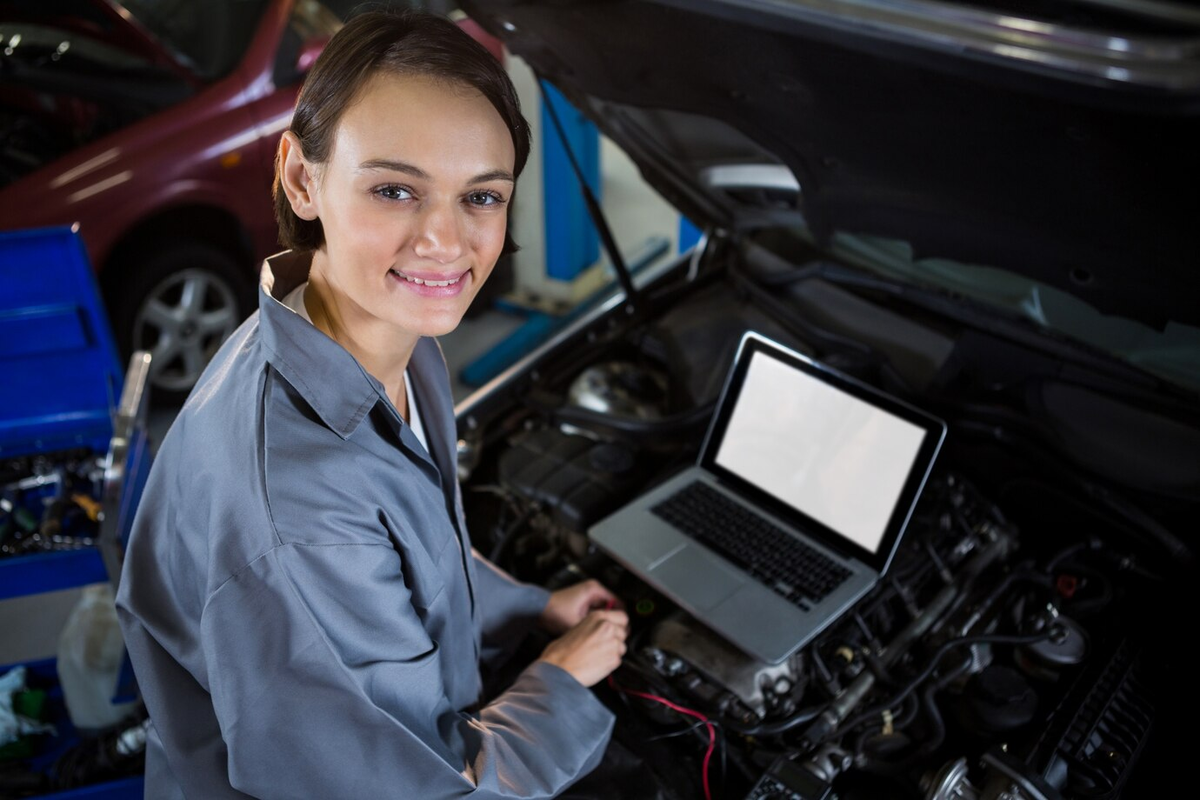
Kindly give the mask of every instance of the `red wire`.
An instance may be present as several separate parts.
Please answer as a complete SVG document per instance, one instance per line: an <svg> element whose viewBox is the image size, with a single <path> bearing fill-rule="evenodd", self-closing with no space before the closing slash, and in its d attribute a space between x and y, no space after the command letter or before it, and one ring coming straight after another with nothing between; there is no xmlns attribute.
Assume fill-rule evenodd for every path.
<svg viewBox="0 0 1200 800"><path fill-rule="evenodd" d="M663 704L677 712L691 716L704 722L709 738L709 743L702 764L702 779L704 792L706 800L711 800L711 794L709 782L709 765L715 746L715 734L713 725L706 716L699 712L678 705L662 697L622 687L616 684L613 678L609 675L608 680L610 687L617 691Z"/></svg>
<svg viewBox="0 0 1200 800"><path fill-rule="evenodd" d="M711 794L709 782L709 765L715 746L715 734L713 725L706 716L699 712L679 706L663 697L625 688L617 685L611 675L607 679L609 686L617 691L660 703L680 713L694 717L704 722L709 738L709 744L702 763L702 782L706 800L711 800ZM609 599L604 606L607 610L615 607L615 599Z"/></svg>

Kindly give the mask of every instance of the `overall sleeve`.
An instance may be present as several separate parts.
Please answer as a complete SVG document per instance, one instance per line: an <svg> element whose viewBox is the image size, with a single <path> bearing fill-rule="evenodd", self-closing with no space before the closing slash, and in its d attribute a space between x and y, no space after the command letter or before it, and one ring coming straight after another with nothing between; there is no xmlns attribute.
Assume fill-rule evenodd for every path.
<svg viewBox="0 0 1200 800"><path fill-rule="evenodd" d="M505 660L529 632L546 606L551 593L538 586L517 581L472 548L476 576L475 587L482 629L481 659L485 665L495 665Z"/></svg>
<svg viewBox="0 0 1200 800"><path fill-rule="evenodd" d="M537 661L522 673L510 689L475 715L453 709L445 691L446 669L476 669L474 664L445 664L421 620L447 598L415 599L403 581L399 554L391 546L371 544L302 545L286 543L267 552L220 586L205 605L201 628L212 699L228 751L229 778L234 787L256 797L550 798L598 764L611 731L613 715L565 670Z"/></svg>

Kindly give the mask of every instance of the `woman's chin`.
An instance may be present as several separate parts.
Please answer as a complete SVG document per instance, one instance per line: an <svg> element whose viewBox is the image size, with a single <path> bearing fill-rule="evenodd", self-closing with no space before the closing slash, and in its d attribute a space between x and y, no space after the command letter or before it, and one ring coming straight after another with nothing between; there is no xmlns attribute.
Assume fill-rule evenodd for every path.
<svg viewBox="0 0 1200 800"><path fill-rule="evenodd" d="M410 319L404 327L411 329L415 327L415 331L419 336L436 337L447 335L457 329L465 313L465 309L444 310L444 312L424 314L416 326L412 326Z"/></svg>

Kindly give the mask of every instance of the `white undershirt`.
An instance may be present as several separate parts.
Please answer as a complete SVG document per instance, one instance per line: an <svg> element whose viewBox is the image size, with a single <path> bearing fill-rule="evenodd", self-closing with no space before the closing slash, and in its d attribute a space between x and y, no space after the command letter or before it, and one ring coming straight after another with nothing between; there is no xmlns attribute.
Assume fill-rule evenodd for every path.
<svg viewBox="0 0 1200 800"><path fill-rule="evenodd" d="M408 407L409 419L409 425L420 444L428 454L429 448L425 431L410 380L409 371L405 369L403 376ZM304 294L308 282L303 282L292 291L280 302L312 325L312 323L304 301Z"/></svg>

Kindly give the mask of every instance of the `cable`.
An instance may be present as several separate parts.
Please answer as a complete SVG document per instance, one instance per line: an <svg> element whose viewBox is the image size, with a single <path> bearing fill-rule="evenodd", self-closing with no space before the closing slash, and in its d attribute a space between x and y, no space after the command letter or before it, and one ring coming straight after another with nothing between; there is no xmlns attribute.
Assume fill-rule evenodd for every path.
<svg viewBox="0 0 1200 800"><path fill-rule="evenodd" d="M659 703L679 713L693 717L701 721L693 729L702 724L706 727L709 741L702 764L702 781L705 800L712 800L709 779L709 766L716 745L715 724L708 717L697 711L680 706L660 696L646 693L620 686L615 681L610 674L607 680L610 688L620 693L626 694Z"/></svg>
<svg viewBox="0 0 1200 800"><path fill-rule="evenodd" d="M904 702L898 713L893 716L892 727L896 733L901 731L913 722L921 709L919 701L911 695ZM856 758L865 754L866 740L880 732L873 729L865 728L857 735L852 751Z"/></svg>
<svg viewBox="0 0 1200 800"><path fill-rule="evenodd" d="M849 731L899 704L933 673L942 657L953 648L966 645L985 644L1029 644L1051 638L1059 629L1059 625L1053 625L1046 630L1033 635L983 635L962 637L946 641L939 647L928 665L898 693L887 701L860 713L843 724L833 726L817 739L823 739L836 731Z"/></svg>
<svg viewBox="0 0 1200 800"><path fill-rule="evenodd" d="M750 726L742 727L727 721L726 727L740 734L748 736L767 736L781 734L815 719L828 708L828 703L821 704L801 709L788 718L771 722L765 722Z"/></svg>
<svg viewBox="0 0 1200 800"><path fill-rule="evenodd" d="M616 434L637 437L643 444L649 437L664 437L686 432L692 428L699 428L707 424L715 407L715 402L706 403L679 413L653 419L642 419L613 416L582 407L550 405L532 396L528 396L522 399L525 405L535 410L552 415L556 422L573 424L594 429L598 427Z"/></svg>
<svg viewBox="0 0 1200 800"><path fill-rule="evenodd" d="M694 732L700 728L712 723L707 722L700 720L682 729L649 737L644 740L648 742L658 741L670 738L674 738Z"/></svg>
<svg viewBox="0 0 1200 800"><path fill-rule="evenodd" d="M946 729L944 720L933 697L970 670L973 660L969 655L965 660L945 675L930 683L921 693L921 706L925 711L932 731L926 734L925 741L918 749L916 754L919 758L931 755L941 746L945 739Z"/></svg>
<svg viewBox="0 0 1200 800"><path fill-rule="evenodd" d="M630 695L662 704L677 712L698 719L697 723L684 730L653 737L649 741L677 736L696 730L702 724L707 730L709 741L702 764L702 782L706 800L711 800L711 792L709 780L709 767L716 743L716 729L719 725L700 712L680 706L661 696L642 692L618 685L610 674L607 679L608 686L621 696ZM722 781L725 775L725 749L724 736L722 732L722 750L721 757ZM606 610L615 608L615 601L610 599L605 605Z"/></svg>
<svg viewBox="0 0 1200 800"><path fill-rule="evenodd" d="M503 530L499 539L495 544L489 554L489 560L494 564L503 567L508 551L516 533L531 515L531 510L527 507L520 511L517 517Z"/></svg>

